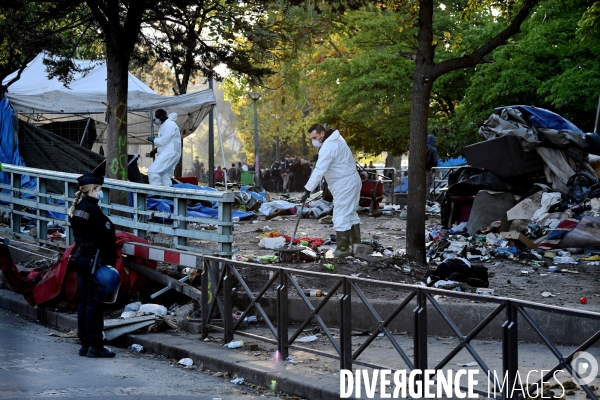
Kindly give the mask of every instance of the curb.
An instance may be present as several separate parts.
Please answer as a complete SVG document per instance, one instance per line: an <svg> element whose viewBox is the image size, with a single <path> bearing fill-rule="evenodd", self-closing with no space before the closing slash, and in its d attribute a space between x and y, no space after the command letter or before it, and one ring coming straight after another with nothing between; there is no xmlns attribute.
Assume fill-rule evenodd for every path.
<svg viewBox="0 0 600 400"><path fill-rule="evenodd" d="M339 399L339 392L324 389L328 387L339 388L339 377L316 375L310 377L293 371L274 371L272 367L262 366L250 362L241 352L223 349L203 343L199 334L188 334L186 338L176 336L166 333L154 333L141 335L133 334L125 335L125 341L128 346L135 343L140 344L149 351L166 357L178 359L188 357L193 359L196 365L203 364L205 368L214 371L223 371L233 375L243 376L245 381L267 387L271 386L272 381L276 380L278 391L314 400L322 400ZM39 307L29 305L21 295L6 289L0 289L0 308L22 315L59 330L77 330L77 316L64 314ZM314 383L310 386L307 382Z"/></svg>

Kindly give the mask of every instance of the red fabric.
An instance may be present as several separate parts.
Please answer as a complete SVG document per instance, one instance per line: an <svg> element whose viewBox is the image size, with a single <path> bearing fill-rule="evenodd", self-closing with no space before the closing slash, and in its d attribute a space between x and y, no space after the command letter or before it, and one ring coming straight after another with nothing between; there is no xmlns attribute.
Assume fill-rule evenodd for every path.
<svg viewBox="0 0 600 400"><path fill-rule="evenodd" d="M23 295L29 304L33 304L33 300L32 291L43 274L43 268L35 268L22 271L18 270L13 261L8 246L4 245L0 245L0 270L4 272L4 276L5 280L14 291Z"/></svg>
<svg viewBox="0 0 600 400"><path fill-rule="evenodd" d="M316 246L318 247L322 245L325 241L324 239L318 238L302 237L304 238L294 238L294 244L298 244L302 241L304 241L308 242L309 247ZM284 237L288 243L291 241L291 236L287 235L284 235Z"/></svg>
<svg viewBox="0 0 600 400"><path fill-rule="evenodd" d="M41 304L53 299L59 295L63 289L67 299L72 306L76 305L77 301L77 278L74 270L69 261L74 245L71 245L64 253L61 260L53 265L48 272L42 279L33 289L33 298L34 304ZM117 251L118 257L116 262L115 269L119 272L121 285L119 296L126 292L134 293L146 282L145 278L132 271L128 275L125 270L124 261L121 255L122 245L127 242L136 242L148 244L147 240L125 232L117 232L116 237ZM153 269L157 268L157 262L153 261L136 258L133 260L137 263L145 265Z"/></svg>

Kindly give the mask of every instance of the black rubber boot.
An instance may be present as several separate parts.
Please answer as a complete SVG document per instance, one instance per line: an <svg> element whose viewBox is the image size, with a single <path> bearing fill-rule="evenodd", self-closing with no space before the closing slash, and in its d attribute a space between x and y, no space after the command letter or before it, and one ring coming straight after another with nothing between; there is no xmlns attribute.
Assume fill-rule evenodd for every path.
<svg viewBox="0 0 600 400"><path fill-rule="evenodd" d="M117 354L113 352L104 347L90 347L87 353L87 357L94 358L109 358L113 357Z"/></svg>
<svg viewBox="0 0 600 400"><path fill-rule="evenodd" d="M82 345L79 350L79 355L82 356L87 356L87 355L89 348L90 347L84 346Z"/></svg>
<svg viewBox="0 0 600 400"><path fill-rule="evenodd" d="M351 245L357 244L361 244L360 224L354 224L351 228L350 241Z"/></svg>
<svg viewBox="0 0 600 400"><path fill-rule="evenodd" d="M350 236L351 230L340 232L336 232L336 249L333 253L336 258L346 257L351 255L350 246Z"/></svg>

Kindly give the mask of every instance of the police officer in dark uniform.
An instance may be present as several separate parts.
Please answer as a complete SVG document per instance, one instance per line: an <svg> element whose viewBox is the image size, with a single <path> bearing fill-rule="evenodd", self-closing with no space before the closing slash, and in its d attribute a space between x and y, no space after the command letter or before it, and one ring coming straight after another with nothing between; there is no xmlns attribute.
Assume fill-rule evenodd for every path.
<svg viewBox="0 0 600 400"><path fill-rule="evenodd" d="M77 178L80 188L76 194L73 204L69 211L70 222L72 227L76 246L74 261L78 279L79 302L78 309L78 330L81 343L79 355L93 358L102 357L114 357L115 353L104 347L102 335L104 324L102 303L96 300L97 284L92 273L97 252L98 253L96 269L104 265L114 266L117 258L115 229L109 218L103 214L98 204L103 197L102 186L104 181L103 177L89 173Z"/></svg>

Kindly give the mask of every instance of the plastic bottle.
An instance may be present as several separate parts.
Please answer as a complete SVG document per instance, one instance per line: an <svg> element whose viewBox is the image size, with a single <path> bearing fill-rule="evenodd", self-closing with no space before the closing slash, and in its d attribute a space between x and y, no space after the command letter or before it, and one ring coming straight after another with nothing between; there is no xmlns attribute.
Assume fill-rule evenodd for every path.
<svg viewBox="0 0 600 400"><path fill-rule="evenodd" d="M324 294L323 293L321 290L317 289L304 289L303 292L305 296L310 297L320 297Z"/></svg>
<svg viewBox="0 0 600 400"><path fill-rule="evenodd" d="M561 256L557 256L553 258L554 263L561 264L576 264L577 262L573 259L569 257Z"/></svg>
<svg viewBox="0 0 600 400"><path fill-rule="evenodd" d="M257 317L255 316L247 316L249 317L245 317L243 321L247 324L252 323L258 322L257 321Z"/></svg>
<svg viewBox="0 0 600 400"><path fill-rule="evenodd" d="M230 349L240 348L244 346L244 342L241 340L237 341L233 341L225 345L227 347Z"/></svg>
<svg viewBox="0 0 600 400"><path fill-rule="evenodd" d="M390 250L386 249L383 251L383 255L387 257L392 257L393 255L393 254Z"/></svg>
<svg viewBox="0 0 600 400"><path fill-rule="evenodd" d="M558 256L565 257L570 257L571 255L571 253L567 251L558 251Z"/></svg>
<svg viewBox="0 0 600 400"><path fill-rule="evenodd" d="M328 270L334 270L334 265L332 264L323 264L323 267Z"/></svg>

